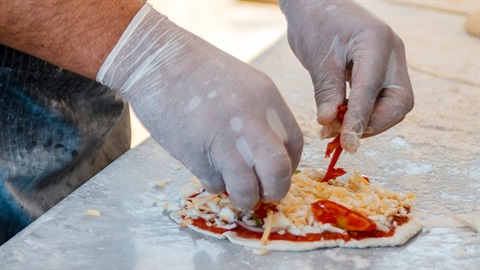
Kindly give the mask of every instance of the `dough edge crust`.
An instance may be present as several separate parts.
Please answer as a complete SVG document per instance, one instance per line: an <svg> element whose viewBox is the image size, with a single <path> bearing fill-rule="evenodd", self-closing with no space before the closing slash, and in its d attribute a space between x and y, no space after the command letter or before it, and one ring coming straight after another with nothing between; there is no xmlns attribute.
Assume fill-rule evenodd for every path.
<svg viewBox="0 0 480 270"><path fill-rule="evenodd" d="M234 231L228 231L221 234L217 234L197 227L192 225L188 225L189 228L204 235L210 236L219 239L226 239L235 244L256 249L265 249L281 251L305 251L317 249L338 247L355 248L382 247L386 247L399 246L404 244L423 229L423 223L417 218L413 218L403 225L396 228L394 235L390 237L374 238L368 238L357 240L353 239L348 241L340 240L332 240L305 242L299 242L279 240L270 240L264 245L261 244L259 239L251 239L239 237ZM183 220L181 217L180 209L176 211L172 211L170 215L171 219L180 224Z"/></svg>

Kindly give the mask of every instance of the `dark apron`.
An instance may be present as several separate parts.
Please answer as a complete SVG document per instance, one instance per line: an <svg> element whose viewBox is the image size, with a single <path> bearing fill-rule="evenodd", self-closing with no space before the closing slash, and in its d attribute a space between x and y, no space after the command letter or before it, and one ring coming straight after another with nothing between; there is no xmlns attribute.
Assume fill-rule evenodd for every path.
<svg viewBox="0 0 480 270"><path fill-rule="evenodd" d="M128 106L115 91L94 81L70 72L13 49L0 45L0 245L17 233L50 208L77 188L127 150L130 145L130 130Z"/></svg>

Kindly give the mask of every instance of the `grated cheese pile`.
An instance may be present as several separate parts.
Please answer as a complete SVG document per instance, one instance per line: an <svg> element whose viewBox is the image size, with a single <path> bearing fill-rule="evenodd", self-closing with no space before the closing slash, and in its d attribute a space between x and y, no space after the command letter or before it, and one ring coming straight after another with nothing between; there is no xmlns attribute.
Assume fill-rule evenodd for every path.
<svg viewBox="0 0 480 270"><path fill-rule="evenodd" d="M377 224L377 230L389 231L393 215L407 216L406 208L411 208L415 200L414 193L403 194L385 189L379 184L371 184L358 173L354 173L353 177L344 182L337 180L331 180L327 183L321 182L324 173L314 169L308 169L292 176L292 185L286 197L276 204L277 211L271 211L263 221L264 239L271 231L280 234L287 232L294 235L304 236L308 233L321 233L325 231L344 233L344 230L329 224L324 224L316 220L311 209L311 204L321 199L333 201L359 213L367 217ZM223 193L216 195L203 191L199 181L195 178L193 185L183 190L182 211L185 220L194 219L200 217L207 221L207 226L213 226L226 229L231 229L237 226L236 221L240 221L249 226L254 227L258 225L253 210L242 212L232 206L227 195ZM193 198L189 198L192 194L201 193Z"/></svg>

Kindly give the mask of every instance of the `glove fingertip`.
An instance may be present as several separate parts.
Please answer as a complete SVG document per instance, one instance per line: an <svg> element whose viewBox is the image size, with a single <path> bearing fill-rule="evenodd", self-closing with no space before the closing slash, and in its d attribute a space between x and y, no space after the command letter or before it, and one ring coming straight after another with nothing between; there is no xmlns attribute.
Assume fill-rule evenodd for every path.
<svg viewBox="0 0 480 270"><path fill-rule="evenodd" d="M320 133L319 135L322 140L324 139L331 138L336 136L340 133L341 125L340 121L337 119L330 125L325 125L321 128Z"/></svg>
<svg viewBox="0 0 480 270"><path fill-rule="evenodd" d="M258 193L252 193L251 195L247 196L231 196L234 194L230 194L230 201L234 207L238 209L243 211L247 211L253 209L260 199L260 197Z"/></svg>
<svg viewBox="0 0 480 270"><path fill-rule="evenodd" d="M317 122L321 125L330 125L334 123L334 122L337 118L337 109L338 105L336 103L328 102L326 103L322 103L318 105L317 110Z"/></svg>
<svg viewBox="0 0 480 270"><path fill-rule="evenodd" d="M350 153L354 153L357 151L360 146L360 139L359 139L361 135L359 135L353 132L342 132L341 137L341 142L342 148L346 151Z"/></svg>
<svg viewBox="0 0 480 270"><path fill-rule="evenodd" d="M286 152L280 151L281 152L272 153L268 155L257 158L255 167L256 173L259 179L260 193L262 198L268 201L277 201L282 199L287 193L290 187L291 183L292 168L291 167L290 159Z"/></svg>
<svg viewBox="0 0 480 270"><path fill-rule="evenodd" d="M211 193L212 194L218 194L223 192L226 190L224 184L212 184L208 181L200 179L200 181L207 192Z"/></svg>

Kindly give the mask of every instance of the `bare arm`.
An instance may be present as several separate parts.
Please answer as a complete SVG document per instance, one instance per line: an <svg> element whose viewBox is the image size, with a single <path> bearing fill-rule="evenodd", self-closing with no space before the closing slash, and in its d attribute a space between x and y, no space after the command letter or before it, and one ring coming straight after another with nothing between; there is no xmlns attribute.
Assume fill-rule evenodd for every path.
<svg viewBox="0 0 480 270"><path fill-rule="evenodd" d="M132 19L145 2L144 0L125 1L121 0L91 0L87 1L71 0L26 0L20 1L0 0L0 43L35 56L43 60L87 77L94 79L102 64Z"/></svg>

